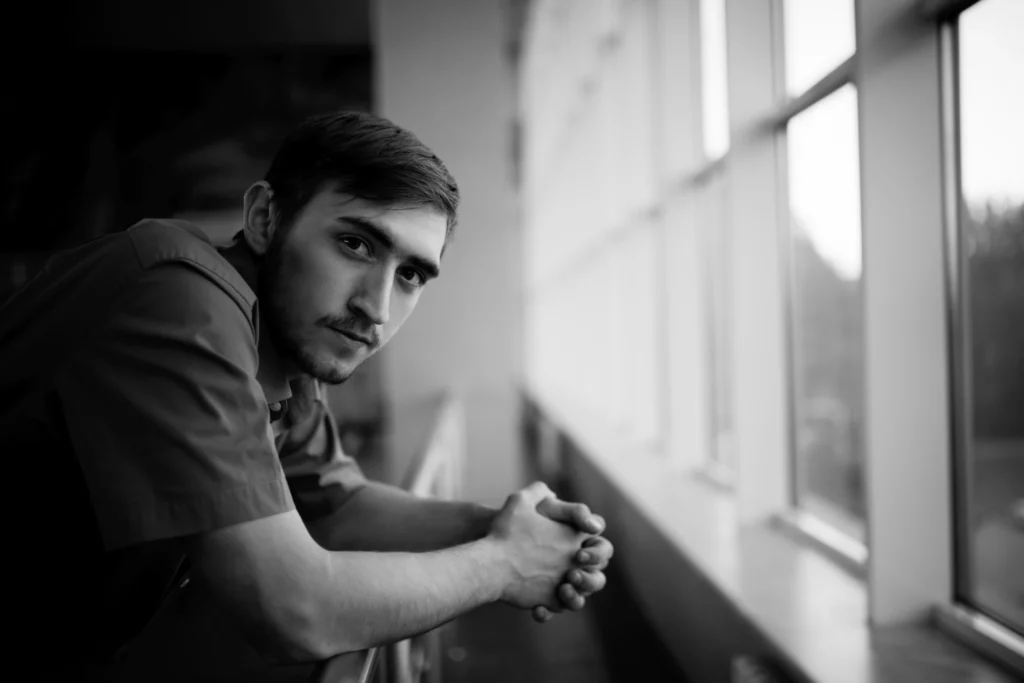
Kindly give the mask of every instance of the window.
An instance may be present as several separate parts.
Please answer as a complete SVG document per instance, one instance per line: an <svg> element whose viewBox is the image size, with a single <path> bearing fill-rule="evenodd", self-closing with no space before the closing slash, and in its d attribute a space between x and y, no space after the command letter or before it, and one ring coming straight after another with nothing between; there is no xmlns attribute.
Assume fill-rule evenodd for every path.
<svg viewBox="0 0 1024 683"><path fill-rule="evenodd" d="M714 479L724 483L730 482L734 474L732 369L730 312L729 233L726 219L728 198L727 173L719 172L711 176L706 183L698 187L700 198L699 229L704 240L703 251L706 321L708 341L709 391L708 402L711 421L710 430L711 438L708 467L709 473Z"/></svg>
<svg viewBox="0 0 1024 683"><path fill-rule="evenodd" d="M801 94L840 64L854 54L855 44L854 4L852 0L784 0L785 63L786 88L789 95L794 96Z"/></svg>
<svg viewBox="0 0 1024 683"><path fill-rule="evenodd" d="M726 179L729 169L721 167L692 187L698 204L697 229L703 242L701 246L703 271L702 282L707 339L708 385L707 403L710 420L710 442L705 465L707 473L721 483L729 483L733 476L731 359L730 355L728 246L726 217L727 213ZM725 0L701 0L699 8L700 18L700 46L702 140L705 162L714 162L727 154L730 145L729 128Z"/></svg>
<svg viewBox="0 0 1024 683"><path fill-rule="evenodd" d="M708 160L713 160L725 154L729 147L729 134L727 80L726 36L725 19L725 0L701 0L700 4L702 101L703 138L705 155Z"/></svg>
<svg viewBox="0 0 1024 683"><path fill-rule="evenodd" d="M654 497L672 477L725 480L685 502L728 511L720 528L666 516L655 521L683 540L713 538L691 558L695 565L723 558L728 579L763 569L740 552L747 529L777 520L836 563L813 562L841 579L866 617L857 621L867 671L899 661L911 678L925 680L932 657L921 650L891 659L885 639L909 626L938 655L950 646L929 619L996 661L1024 653L1024 363L1024 102L1021 0L704 0L619 2L616 40L595 40L582 52L593 56L573 74L580 102L557 110L534 98L524 133L529 137L555 130L533 172L526 213L532 260L547 272L530 294L535 317L527 323L542 363L534 381L570 411L593 412L602 435L614 426L630 445L595 454L602 461L630 449ZM791 613L831 597L814 589L777 596ZM573 66L573 61L546 57L537 63L536 80ZM571 40L568 22L552 32L553 45ZM538 2L561 13L590 3ZM651 31L629 22L652 7ZM636 46L650 42L661 61L642 58ZM829 657L809 663L788 652L799 665L831 667ZM833 636L812 632L825 650Z"/></svg>
<svg viewBox="0 0 1024 683"><path fill-rule="evenodd" d="M958 424L960 436L958 453L958 598L1016 631L1024 633L1024 494L1024 127L1020 124L1024 105L1024 88L1020 87L1019 75L1024 69L1024 45L1020 40L1020 27L1024 26L1024 5L1017 0L984 0L959 15L959 98L961 179L960 236L961 305L957 322L963 341L959 358Z"/></svg>
<svg viewBox="0 0 1024 683"><path fill-rule="evenodd" d="M787 130L790 208L790 257L791 315L790 324L791 390L796 504L799 509L809 512L859 540L864 538L863 453L863 380L860 204L856 90L849 84L790 120Z"/></svg>

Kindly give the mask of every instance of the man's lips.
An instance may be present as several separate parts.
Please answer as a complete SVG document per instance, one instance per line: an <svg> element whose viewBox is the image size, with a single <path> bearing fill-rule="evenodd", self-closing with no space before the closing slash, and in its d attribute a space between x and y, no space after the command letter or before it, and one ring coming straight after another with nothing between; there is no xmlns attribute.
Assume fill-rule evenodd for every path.
<svg viewBox="0 0 1024 683"><path fill-rule="evenodd" d="M363 344L367 346L373 346L374 343L372 337L360 335L351 331L335 327L329 327L334 331L352 340Z"/></svg>

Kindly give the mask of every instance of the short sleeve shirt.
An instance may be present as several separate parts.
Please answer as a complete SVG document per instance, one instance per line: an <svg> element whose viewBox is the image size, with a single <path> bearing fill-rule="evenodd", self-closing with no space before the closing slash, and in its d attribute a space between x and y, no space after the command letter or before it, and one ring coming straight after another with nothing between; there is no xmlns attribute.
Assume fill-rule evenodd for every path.
<svg viewBox="0 0 1024 683"><path fill-rule="evenodd" d="M0 310L0 433L4 437L12 533L6 544L15 555L5 563L8 583L31 598L13 614L27 659L58 651L69 672L104 659L140 627L155 608L181 560L180 537L284 512L295 508L275 444L266 397L257 379L259 314L255 292L196 227L177 221L145 221L127 230L57 255Z"/></svg>

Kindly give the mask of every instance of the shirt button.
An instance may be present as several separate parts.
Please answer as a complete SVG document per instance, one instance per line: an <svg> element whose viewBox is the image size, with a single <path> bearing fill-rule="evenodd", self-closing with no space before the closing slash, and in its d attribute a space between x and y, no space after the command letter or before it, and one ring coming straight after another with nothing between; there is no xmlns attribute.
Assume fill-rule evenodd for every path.
<svg viewBox="0 0 1024 683"><path fill-rule="evenodd" d="M279 402L273 402L269 404L269 408L271 412L279 412L281 409L281 403Z"/></svg>

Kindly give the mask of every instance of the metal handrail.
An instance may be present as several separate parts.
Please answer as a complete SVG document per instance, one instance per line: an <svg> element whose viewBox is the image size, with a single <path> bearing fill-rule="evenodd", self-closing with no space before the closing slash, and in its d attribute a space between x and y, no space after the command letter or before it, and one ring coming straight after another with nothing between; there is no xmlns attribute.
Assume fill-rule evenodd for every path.
<svg viewBox="0 0 1024 683"><path fill-rule="evenodd" d="M442 403L423 449L418 452L406 471L401 486L418 497L425 497L433 492L441 498L450 498L456 494L458 485L457 476L461 466L463 427L462 406L456 397L446 394L442 399ZM358 683L372 683L375 678L384 647L395 648L409 647L409 639L388 645L369 648L358 679ZM319 683L337 683L325 678Z"/></svg>
<svg viewBox="0 0 1024 683"><path fill-rule="evenodd" d="M377 671L380 655L380 647L372 647L367 652L367 657L359 676L358 683L372 683Z"/></svg>

